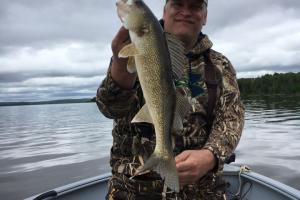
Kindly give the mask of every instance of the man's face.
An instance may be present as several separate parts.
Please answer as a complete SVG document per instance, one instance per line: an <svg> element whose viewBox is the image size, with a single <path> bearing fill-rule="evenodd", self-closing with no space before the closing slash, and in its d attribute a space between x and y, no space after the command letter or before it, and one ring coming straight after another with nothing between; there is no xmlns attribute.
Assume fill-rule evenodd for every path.
<svg viewBox="0 0 300 200"><path fill-rule="evenodd" d="M165 31L171 33L175 35L180 39L184 41L189 40L195 40L198 36L202 29L202 26L205 25L207 16L207 11L205 3L201 0L169 0L164 9L164 13L163 15Z"/></svg>

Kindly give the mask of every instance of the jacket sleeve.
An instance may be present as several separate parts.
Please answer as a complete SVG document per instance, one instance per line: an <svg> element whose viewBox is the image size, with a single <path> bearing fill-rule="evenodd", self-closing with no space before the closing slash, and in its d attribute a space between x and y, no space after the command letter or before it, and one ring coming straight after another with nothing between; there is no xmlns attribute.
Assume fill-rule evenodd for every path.
<svg viewBox="0 0 300 200"><path fill-rule="evenodd" d="M215 110L215 116L210 134L207 142L203 148L208 149L213 152L215 156L217 161L217 165L215 169L218 172L222 172L225 160L227 158L232 154L236 147L240 139L243 127L244 127L244 114L245 110L241 100L235 71L233 67L229 61L225 59L226 61L223 70L222 82L220 92L220 97L217 102Z"/></svg>
<svg viewBox="0 0 300 200"><path fill-rule="evenodd" d="M130 90L125 90L118 86L116 82L112 79L111 74L111 63L110 66L108 70L107 75L100 85L97 91L96 98L96 102L99 109L103 114L105 116L108 118L115 119L126 117L135 112L139 107L138 108L139 101L137 93L137 86Z"/></svg>

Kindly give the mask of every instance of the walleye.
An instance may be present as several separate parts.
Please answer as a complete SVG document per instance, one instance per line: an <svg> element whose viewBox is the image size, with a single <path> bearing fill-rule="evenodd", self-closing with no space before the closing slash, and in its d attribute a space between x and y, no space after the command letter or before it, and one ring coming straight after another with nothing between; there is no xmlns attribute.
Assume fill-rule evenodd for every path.
<svg viewBox="0 0 300 200"><path fill-rule="evenodd" d="M127 67L129 72L137 72L145 100L145 104L132 120L132 123L144 122L153 123L156 137L156 145L153 153L143 166L139 168L137 174L144 172L151 169L157 171L165 181L166 185L177 192L179 191L179 181L174 157L172 149L171 131L179 131L183 128L182 119L187 113L190 107L188 99L176 91L173 81L173 76L179 78L183 75L184 48L181 42L171 35L164 32L159 22L151 11L142 0L117 0L117 6L118 14L125 28L129 30L130 39L132 43L124 47L119 53L119 57L129 58Z"/></svg>

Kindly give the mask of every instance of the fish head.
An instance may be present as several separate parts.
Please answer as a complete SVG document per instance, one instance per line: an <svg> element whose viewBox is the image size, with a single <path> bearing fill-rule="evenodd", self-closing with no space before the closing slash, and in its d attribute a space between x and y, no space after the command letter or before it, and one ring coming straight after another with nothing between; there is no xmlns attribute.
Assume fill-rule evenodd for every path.
<svg viewBox="0 0 300 200"><path fill-rule="evenodd" d="M117 5L117 9L118 15L124 27L130 31L136 32L139 35L147 29L147 17L147 12L148 8L145 3L141 0L118 0L116 4Z"/></svg>

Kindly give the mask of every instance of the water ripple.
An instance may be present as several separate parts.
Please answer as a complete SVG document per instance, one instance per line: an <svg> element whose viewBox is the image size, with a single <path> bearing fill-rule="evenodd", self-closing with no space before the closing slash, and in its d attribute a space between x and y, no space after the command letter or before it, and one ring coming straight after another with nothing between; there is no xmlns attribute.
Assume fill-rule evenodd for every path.
<svg viewBox="0 0 300 200"><path fill-rule="evenodd" d="M112 128L112 121L101 115L95 104L64 104L58 105L21 106L15 107L0 107L0 174L31 171L52 166L77 163L100 158L109 155L112 142L111 130ZM244 131L240 142L236 150L237 156L237 162L252 165L271 163L277 166L281 165L297 172L297 176L300 177L300 169L294 167L300 165L299 161L300 149L300 100L290 100L277 98L275 99L249 99L244 101L246 108L246 119Z"/></svg>
<svg viewBox="0 0 300 200"><path fill-rule="evenodd" d="M7 107L0 107L0 164L10 160L11 166L5 168L9 173L18 172L31 170L58 165L74 163L100 158L109 155L112 139L111 135L112 121L105 118L101 115L95 104L65 104L61 105L49 105L29 106ZM52 155L57 157L49 159ZM6 172L2 168L2 173ZM39 160L33 159L34 158L39 158Z"/></svg>

